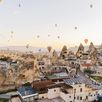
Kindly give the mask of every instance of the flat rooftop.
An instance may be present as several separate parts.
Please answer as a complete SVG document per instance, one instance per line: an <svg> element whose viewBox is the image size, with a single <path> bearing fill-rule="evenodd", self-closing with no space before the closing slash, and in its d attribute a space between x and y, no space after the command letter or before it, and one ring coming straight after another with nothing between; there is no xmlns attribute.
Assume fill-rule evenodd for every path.
<svg viewBox="0 0 102 102"><path fill-rule="evenodd" d="M22 87L18 88L18 92L22 95L20 96L26 96L38 93L35 91L37 90L35 90L30 86L20 86Z"/></svg>

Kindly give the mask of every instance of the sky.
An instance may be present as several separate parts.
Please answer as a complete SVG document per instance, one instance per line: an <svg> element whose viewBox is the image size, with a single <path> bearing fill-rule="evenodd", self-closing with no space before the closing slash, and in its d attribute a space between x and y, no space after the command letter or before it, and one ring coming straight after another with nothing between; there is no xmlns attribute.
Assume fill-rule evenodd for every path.
<svg viewBox="0 0 102 102"><path fill-rule="evenodd" d="M65 45L69 47L74 46L78 46L81 42L85 45L87 45L91 42L92 42L96 45L98 45L102 43L102 0L0 0L0 46L26 46L28 43L30 46L39 47L44 47L51 46L55 48L59 48ZM86 44L85 44L84 39L88 39L88 43ZM89 6L92 5L92 7ZM76 27L77 29L74 28Z"/></svg>

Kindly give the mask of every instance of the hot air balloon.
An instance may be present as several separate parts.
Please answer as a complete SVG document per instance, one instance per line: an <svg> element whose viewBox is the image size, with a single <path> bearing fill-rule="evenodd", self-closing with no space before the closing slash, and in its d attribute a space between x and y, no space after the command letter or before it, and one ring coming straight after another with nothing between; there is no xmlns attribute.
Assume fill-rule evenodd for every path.
<svg viewBox="0 0 102 102"><path fill-rule="evenodd" d="M26 46L27 50L29 48L29 44L27 44Z"/></svg>
<svg viewBox="0 0 102 102"><path fill-rule="evenodd" d="M90 4L90 8L94 7L92 6L94 5Z"/></svg>
<svg viewBox="0 0 102 102"><path fill-rule="evenodd" d="M17 5L20 7L21 7L21 4Z"/></svg>
<svg viewBox="0 0 102 102"><path fill-rule="evenodd" d="M58 40L60 37L61 36L57 36Z"/></svg>
<svg viewBox="0 0 102 102"><path fill-rule="evenodd" d="M37 35L37 39L38 38L41 36Z"/></svg>
<svg viewBox="0 0 102 102"><path fill-rule="evenodd" d="M55 27L57 27L57 24L55 24Z"/></svg>
<svg viewBox="0 0 102 102"><path fill-rule="evenodd" d="M77 30L77 27L75 25L75 30Z"/></svg>
<svg viewBox="0 0 102 102"><path fill-rule="evenodd" d="M15 32L11 31L11 35L12 34Z"/></svg>
<svg viewBox="0 0 102 102"><path fill-rule="evenodd" d="M47 47L47 48L50 53L52 48L53 47L49 46Z"/></svg>
<svg viewBox="0 0 102 102"><path fill-rule="evenodd" d="M50 37L49 33L48 36L49 37Z"/></svg>
<svg viewBox="0 0 102 102"><path fill-rule="evenodd" d="M41 52L41 49L39 49L39 52Z"/></svg>
<svg viewBox="0 0 102 102"><path fill-rule="evenodd" d="M87 44L88 43L88 39L84 39L85 44Z"/></svg>

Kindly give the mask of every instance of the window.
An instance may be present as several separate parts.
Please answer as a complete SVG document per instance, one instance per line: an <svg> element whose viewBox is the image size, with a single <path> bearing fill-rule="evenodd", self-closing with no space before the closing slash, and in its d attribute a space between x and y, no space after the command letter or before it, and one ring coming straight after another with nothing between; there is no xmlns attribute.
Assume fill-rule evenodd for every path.
<svg viewBox="0 0 102 102"><path fill-rule="evenodd" d="M81 85L78 86L81 87Z"/></svg>
<svg viewBox="0 0 102 102"><path fill-rule="evenodd" d="M44 69L44 67L41 68Z"/></svg>
<svg viewBox="0 0 102 102"><path fill-rule="evenodd" d="M76 93L76 89L74 89L74 93Z"/></svg>
<svg viewBox="0 0 102 102"><path fill-rule="evenodd" d="M40 66L39 68L41 70L42 70Z"/></svg>
<svg viewBox="0 0 102 102"><path fill-rule="evenodd" d="M78 95L77 100L79 100L79 96Z"/></svg>
<svg viewBox="0 0 102 102"><path fill-rule="evenodd" d="M82 97L80 97L80 100L82 100Z"/></svg>
<svg viewBox="0 0 102 102"><path fill-rule="evenodd" d="M36 98L34 99L38 99L38 95L32 97Z"/></svg>
<svg viewBox="0 0 102 102"><path fill-rule="evenodd" d="M27 99L25 97L24 102L27 102Z"/></svg>
<svg viewBox="0 0 102 102"><path fill-rule="evenodd" d="M86 96L86 99L88 99L88 96Z"/></svg>
<svg viewBox="0 0 102 102"><path fill-rule="evenodd" d="M76 99L76 97L73 98Z"/></svg>
<svg viewBox="0 0 102 102"><path fill-rule="evenodd" d="M34 99L34 97L30 97L30 101L33 101Z"/></svg>
<svg viewBox="0 0 102 102"><path fill-rule="evenodd" d="M82 92L82 88L80 88L80 92Z"/></svg>
<svg viewBox="0 0 102 102"><path fill-rule="evenodd" d="M53 91L56 92L56 90Z"/></svg>
<svg viewBox="0 0 102 102"><path fill-rule="evenodd" d="M44 96L41 97L44 98Z"/></svg>
<svg viewBox="0 0 102 102"><path fill-rule="evenodd" d="M71 96L68 97L71 98Z"/></svg>
<svg viewBox="0 0 102 102"><path fill-rule="evenodd" d="M27 100L25 101L29 102L30 100L30 98L26 98Z"/></svg>

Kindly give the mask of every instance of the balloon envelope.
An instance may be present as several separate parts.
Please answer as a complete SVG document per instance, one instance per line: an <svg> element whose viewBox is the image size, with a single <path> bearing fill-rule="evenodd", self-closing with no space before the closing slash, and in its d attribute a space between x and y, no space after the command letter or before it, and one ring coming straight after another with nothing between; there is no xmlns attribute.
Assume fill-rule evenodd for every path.
<svg viewBox="0 0 102 102"><path fill-rule="evenodd" d="M90 4L90 8L94 7L92 6L94 5Z"/></svg>
<svg viewBox="0 0 102 102"><path fill-rule="evenodd" d="M87 44L88 43L88 39L84 39L85 44Z"/></svg>
<svg viewBox="0 0 102 102"><path fill-rule="evenodd" d="M29 44L27 44L26 46L27 50L29 48Z"/></svg>
<svg viewBox="0 0 102 102"><path fill-rule="evenodd" d="M55 27L57 27L57 24L55 24Z"/></svg>
<svg viewBox="0 0 102 102"><path fill-rule="evenodd" d="M77 30L77 27L75 25L75 30Z"/></svg>
<svg viewBox="0 0 102 102"><path fill-rule="evenodd" d="M61 36L56 37L59 39L60 37Z"/></svg>

